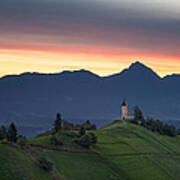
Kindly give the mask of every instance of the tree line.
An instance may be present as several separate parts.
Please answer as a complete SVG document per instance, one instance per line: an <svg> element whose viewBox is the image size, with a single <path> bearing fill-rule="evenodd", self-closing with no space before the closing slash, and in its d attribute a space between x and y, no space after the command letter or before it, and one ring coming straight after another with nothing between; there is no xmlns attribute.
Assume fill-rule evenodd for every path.
<svg viewBox="0 0 180 180"><path fill-rule="evenodd" d="M8 128L7 130L5 126L1 126L0 129L0 140L2 140L6 139L7 141L16 143L18 138L18 134L17 129L14 123L11 123Z"/></svg>
<svg viewBox="0 0 180 180"><path fill-rule="evenodd" d="M137 106L135 106L134 109L134 119L130 120L130 122L144 127L153 132L156 132L160 134L169 136L174 137L179 134L179 131L172 125L170 125L159 120L154 120L153 118L149 118L145 119L143 115L143 113L139 107Z"/></svg>
<svg viewBox="0 0 180 180"><path fill-rule="evenodd" d="M94 124L90 124L92 123L88 120L84 123L80 125L73 125L73 124L66 121L63 124L62 121L61 114L59 113L57 113L56 119L54 123L54 126L52 132L51 144L54 145L63 145L63 142L59 139L56 136L57 133L62 133L65 131L70 132L65 134L74 138L75 138L74 142L79 145L85 148L89 148L92 145L97 143L97 136L92 132L87 133L88 130L94 130L96 129L96 125ZM76 130L77 132L77 133L75 132Z"/></svg>
<svg viewBox="0 0 180 180"><path fill-rule="evenodd" d="M61 129L62 130L80 130L82 126L83 127L87 130L96 130L96 126L95 124L91 124L91 123L88 119L85 123L81 124L78 124L74 125L74 124L67 121L62 121L61 114L59 113L57 113L56 121L54 122L54 126L55 132L56 132Z"/></svg>

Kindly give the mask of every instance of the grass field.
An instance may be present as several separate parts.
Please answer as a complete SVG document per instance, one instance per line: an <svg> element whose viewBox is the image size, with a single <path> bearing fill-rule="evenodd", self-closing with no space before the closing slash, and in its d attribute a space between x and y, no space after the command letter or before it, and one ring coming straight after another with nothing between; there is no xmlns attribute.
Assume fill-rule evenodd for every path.
<svg viewBox="0 0 180 180"><path fill-rule="evenodd" d="M98 143L89 150L80 147L74 144L73 138L68 136L64 133L59 134L56 136L63 141L64 145L61 147L51 148L50 141L51 135L28 139L27 144L26 151L20 150L18 148L3 144L0 145L0 180L12 180L12 178L16 180L52 179L51 174L45 172L38 167L34 159L35 158L34 154L45 157L52 162L53 162L55 171L61 178L56 178L56 179L79 180L127 180L180 180L180 175L179 171L180 167L180 137L170 137L156 134L142 127L127 123L123 123L120 121L116 121L94 132L98 137ZM35 145L31 150L31 144Z"/></svg>
<svg viewBox="0 0 180 180"><path fill-rule="evenodd" d="M124 124L118 121L96 132L99 139L98 144L94 146L94 149L100 153L102 157L106 158L109 162L114 164L122 171L127 175L129 179L136 180L159 180L180 179L180 175L178 171L180 168L180 151L180 137L173 138L153 133L149 131L142 127L131 124Z"/></svg>
<svg viewBox="0 0 180 180"><path fill-rule="evenodd" d="M91 179L110 180L123 179L125 178L121 178L121 176L120 172L116 172L116 170L112 168L110 163L107 164L100 156L87 154L68 153L50 152L49 152L45 155L54 163L61 174L71 180L93 180Z"/></svg>
<svg viewBox="0 0 180 180"><path fill-rule="evenodd" d="M51 179L49 175L47 174L36 165L34 161L22 152L17 149L13 147L10 147L6 145L0 145L0 179L3 180L34 180L38 179L49 180Z"/></svg>

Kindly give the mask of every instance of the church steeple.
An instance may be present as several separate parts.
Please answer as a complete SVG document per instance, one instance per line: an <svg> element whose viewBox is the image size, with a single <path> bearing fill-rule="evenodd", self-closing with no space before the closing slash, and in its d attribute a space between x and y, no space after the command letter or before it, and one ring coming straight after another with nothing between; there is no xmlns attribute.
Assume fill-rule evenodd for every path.
<svg viewBox="0 0 180 180"><path fill-rule="evenodd" d="M127 106L125 99L124 98L121 106Z"/></svg>
<svg viewBox="0 0 180 180"><path fill-rule="evenodd" d="M124 99L121 105L121 119L124 120L132 119L132 115L128 112L128 106L125 100L126 99Z"/></svg>

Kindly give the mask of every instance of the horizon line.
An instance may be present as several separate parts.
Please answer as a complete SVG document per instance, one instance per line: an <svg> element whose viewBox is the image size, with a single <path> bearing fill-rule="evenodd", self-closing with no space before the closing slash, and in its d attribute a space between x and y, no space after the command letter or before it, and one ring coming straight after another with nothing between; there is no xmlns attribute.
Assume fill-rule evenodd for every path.
<svg viewBox="0 0 180 180"><path fill-rule="evenodd" d="M67 69L55 72L44 72L38 71L40 72L36 71L24 71L23 73L23 71L19 73L5 74L1 76L0 74L0 79L5 78L11 76L19 76L27 74L31 74L48 75L56 75L60 74L64 72L71 72L71 73L75 72L86 71L91 73L99 77L104 78L120 74L122 72L125 70L129 69L131 65L138 63L141 64L150 69L155 73L162 79L168 76L179 75L180 75L180 73L175 73L167 74L163 76L161 76L158 72L154 71L154 69L139 61L135 61L132 63L130 63L128 67L116 72L111 74L111 73L107 75L103 75L105 76L98 74L100 73L94 72L94 71L87 68L77 68L77 69L75 68L71 70L72 69Z"/></svg>

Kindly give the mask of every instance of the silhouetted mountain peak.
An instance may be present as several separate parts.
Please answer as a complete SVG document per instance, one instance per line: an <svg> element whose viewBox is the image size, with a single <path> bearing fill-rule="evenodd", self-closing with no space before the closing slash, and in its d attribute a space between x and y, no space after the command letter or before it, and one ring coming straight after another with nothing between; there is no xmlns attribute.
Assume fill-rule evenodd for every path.
<svg viewBox="0 0 180 180"><path fill-rule="evenodd" d="M122 74L125 75L131 76L135 78L143 77L142 78L142 79L146 79L144 80L151 79L160 79L160 78L152 69L137 61L137 62L131 64L129 68L123 71Z"/></svg>
<svg viewBox="0 0 180 180"><path fill-rule="evenodd" d="M146 66L142 63L138 61L134 63L133 63L128 67L130 68L125 69L121 72L117 74L111 75L113 76L110 76L105 78L112 79L116 79L127 78L128 80L131 79L137 79L141 80L140 79L144 80L151 79L160 79L160 77L150 68Z"/></svg>
<svg viewBox="0 0 180 180"><path fill-rule="evenodd" d="M142 63L138 61L136 61L136 62L131 64L129 68L130 69L147 69L145 70L149 69L151 68L149 68Z"/></svg>

